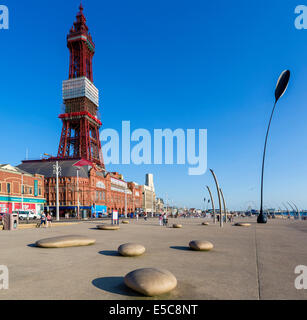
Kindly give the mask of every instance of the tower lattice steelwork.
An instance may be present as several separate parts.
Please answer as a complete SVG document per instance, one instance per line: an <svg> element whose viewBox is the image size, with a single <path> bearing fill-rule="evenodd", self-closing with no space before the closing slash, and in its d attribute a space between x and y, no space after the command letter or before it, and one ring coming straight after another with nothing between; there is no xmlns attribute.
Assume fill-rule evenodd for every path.
<svg viewBox="0 0 307 320"><path fill-rule="evenodd" d="M99 94L98 90L93 83L92 60L95 50L95 46L87 27L82 5L81 4L76 19L67 37L67 46L70 52L69 79L63 82L63 100L65 107L65 113L58 115L62 120L63 124L57 157L65 159L81 158L89 160L104 169L104 165L99 136L99 129L102 124L97 115L99 104Z"/></svg>

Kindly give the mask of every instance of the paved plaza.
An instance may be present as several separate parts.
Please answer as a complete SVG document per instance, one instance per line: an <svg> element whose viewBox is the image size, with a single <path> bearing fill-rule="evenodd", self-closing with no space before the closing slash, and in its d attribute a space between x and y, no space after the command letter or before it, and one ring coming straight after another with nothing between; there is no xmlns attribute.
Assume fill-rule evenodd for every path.
<svg viewBox="0 0 307 320"><path fill-rule="evenodd" d="M307 265L307 221L283 220L279 219L269 220L266 225L257 224L254 219L245 218L235 221L250 222L251 227L239 227L226 223L223 228L211 223L208 227L200 224L205 219L170 219L170 225L174 222L183 224L183 228L176 229L159 226L158 219L131 221L128 225L121 224L119 231L108 231L96 229L97 222L85 221L76 224L46 229L28 229L13 231L0 231L0 265L6 265L9 270L9 289L0 291L0 299L205 299L307 299L307 290L296 290L293 283L297 276L294 272L296 265ZM177 277L178 285L174 291L158 298L146 298L126 288L122 278L130 271L144 267L156 267L169 270ZM80 247L49 249L39 248L32 245L39 239L63 235L83 235L95 238L96 244L86 247ZM117 254L117 246L127 242L137 242L146 246L146 254L138 257L122 257ZM215 245L212 252L196 252L188 249L189 240L209 240Z"/></svg>

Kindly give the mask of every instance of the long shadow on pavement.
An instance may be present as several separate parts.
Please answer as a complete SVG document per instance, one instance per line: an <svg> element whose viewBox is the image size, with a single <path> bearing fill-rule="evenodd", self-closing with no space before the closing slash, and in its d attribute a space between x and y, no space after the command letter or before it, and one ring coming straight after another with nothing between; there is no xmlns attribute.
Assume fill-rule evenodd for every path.
<svg viewBox="0 0 307 320"><path fill-rule="evenodd" d="M189 247L185 246L170 246L171 249L173 249L185 251L191 251Z"/></svg>
<svg viewBox="0 0 307 320"><path fill-rule="evenodd" d="M118 252L119 251L111 250L101 250L103 251L99 251L99 255L100 254L108 256L118 256L122 257L121 256Z"/></svg>
<svg viewBox="0 0 307 320"><path fill-rule="evenodd" d="M117 294L136 297L136 296L140 297L141 296L125 286L123 277L119 277L113 276L115 277L107 277L97 278L92 281L92 284L96 287L102 290Z"/></svg>

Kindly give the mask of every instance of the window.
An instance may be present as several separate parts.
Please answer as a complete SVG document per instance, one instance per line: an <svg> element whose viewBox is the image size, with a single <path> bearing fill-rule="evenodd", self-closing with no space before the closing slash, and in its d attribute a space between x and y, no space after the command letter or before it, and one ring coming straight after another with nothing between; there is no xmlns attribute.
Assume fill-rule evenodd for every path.
<svg viewBox="0 0 307 320"><path fill-rule="evenodd" d="M41 195L41 188L39 188L39 195Z"/></svg>
<svg viewBox="0 0 307 320"><path fill-rule="evenodd" d="M32 188L30 186L29 190L29 194L32 194Z"/></svg>
<svg viewBox="0 0 307 320"><path fill-rule="evenodd" d="M21 187L21 193L24 194L25 192L25 188L23 184Z"/></svg>
<svg viewBox="0 0 307 320"><path fill-rule="evenodd" d="M88 59L86 59L86 75L88 79L91 79L90 74L90 70L91 72L90 67L90 60Z"/></svg>
<svg viewBox="0 0 307 320"><path fill-rule="evenodd" d="M11 192L11 187L10 183L7 183L7 193L10 194Z"/></svg>
<svg viewBox="0 0 307 320"><path fill-rule="evenodd" d="M2 184L0 182L0 193L2 190Z"/></svg>
<svg viewBox="0 0 307 320"><path fill-rule="evenodd" d="M74 57L73 68L73 72L74 76L72 77L77 78L79 75L79 58L76 54Z"/></svg>

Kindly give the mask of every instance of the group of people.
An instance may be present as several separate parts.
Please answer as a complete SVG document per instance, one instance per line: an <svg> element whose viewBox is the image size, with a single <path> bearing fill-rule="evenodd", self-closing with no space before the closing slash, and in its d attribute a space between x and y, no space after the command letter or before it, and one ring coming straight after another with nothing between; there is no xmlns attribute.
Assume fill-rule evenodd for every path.
<svg viewBox="0 0 307 320"><path fill-rule="evenodd" d="M160 226L164 225L162 226L167 226L168 224L168 220L167 215L166 213L162 213L161 215L160 213L159 220L159 224Z"/></svg>
<svg viewBox="0 0 307 320"><path fill-rule="evenodd" d="M227 215L227 218L228 222L232 222L234 221L234 217L231 213L230 215ZM220 220L220 214L217 214L216 217L218 223ZM223 222L226 222L226 218L224 214L222 217L223 218ZM213 215L212 216L213 218Z"/></svg>
<svg viewBox="0 0 307 320"><path fill-rule="evenodd" d="M146 211L143 215L145 221L147 221L147 217L148 218ZM137 211L135 215L137 222L139 219L139 214Z"/></svg>
<svg viewBox="0 0 307 320"><path fill-rule="evenodd" d="M52 219L52 217L48 211L47 215L44 211L41 215L41 217L39 226L40 228L43 224L44 226L45 227L51 227Z"/></svg>

